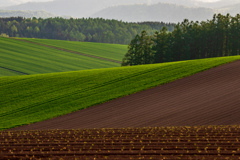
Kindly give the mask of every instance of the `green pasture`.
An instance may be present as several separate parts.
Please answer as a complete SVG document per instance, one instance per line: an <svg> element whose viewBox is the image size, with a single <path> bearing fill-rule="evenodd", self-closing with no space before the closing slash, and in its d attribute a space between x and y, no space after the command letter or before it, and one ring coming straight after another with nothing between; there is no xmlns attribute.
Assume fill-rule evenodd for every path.
<svg viewBox="0 0 240 160"><path fill-rule="evenodd" d="M121 62L125 54L127 53L128 47L127 45L114 44L100 43L85 42L71 41L56 40L44 39L36 39L27 38L23 39L26 40L52 46L61 48L69 50L78 52L95 56L97 56L110 59L119 61Z"/></svg>
<svg viewBox="0 0 240 160"><path fill-rule="evenodd" d="M11 128L18 126L37 122L41 121L90 107L94 105L99 104L121 97L128 95L176 80L214 67L240 59L240 56L228 57L214 58L176 62L128 67L121 67L102 69L98 69L79 71L43 74L19 76L0 77L0 130Z"/></svg>
<svg viewBox="0 0 240 160"><path fill-rule="evenodd" d="M22 72L29 74L37 74L44 73L61 72L72 71L92 69L101 68L105 68L120 67L120 64L116 63L80 55L59 50L34 44L21 41L13 39L0 37L0 67L8 68L14 70ZM8 76L9 74L1 72L0 76Z"/></svg>
<svg viewBox="0 0 240 160"><path fill-rule="evenodd" d="M21 74L16 72L5 69L4 68L0 68L0 77L5 76L12 76L21 75Z"/></svg>

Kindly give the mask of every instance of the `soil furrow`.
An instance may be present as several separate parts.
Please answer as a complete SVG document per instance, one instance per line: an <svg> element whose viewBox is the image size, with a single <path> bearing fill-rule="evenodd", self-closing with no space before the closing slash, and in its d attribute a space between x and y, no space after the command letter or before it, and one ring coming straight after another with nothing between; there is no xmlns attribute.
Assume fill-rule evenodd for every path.
<svg viewBox="0 0 240 160"><path fill-rule="evenodd" d="M240 73L240 60L232 63L223 65L173 82L138 93L118 99L83 110L53 119L26 126L19 127L11 130L26 130L65 129L96 128L115 128L138 127L149 127L172 126L185 126L208 125L235 125L240 124L240 108L238 107L240 104Z"/></svg>

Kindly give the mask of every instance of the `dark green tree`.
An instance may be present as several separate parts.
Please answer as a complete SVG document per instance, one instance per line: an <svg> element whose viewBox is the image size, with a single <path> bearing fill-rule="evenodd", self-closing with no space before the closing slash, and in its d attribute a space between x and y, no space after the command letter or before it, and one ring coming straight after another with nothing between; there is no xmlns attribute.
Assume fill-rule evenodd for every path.
<svg viewBox="0 0 240 160"><path fill-rule="evenodd" d="M159 32L155 32L154 36L153 37L154 44L153 49L155 52L154 59L156 60L153 62L157 63L160 63L170 61L168 58L170 56L166 55L170 52L168 52L170 40L169 42L169 33L167 28L165 27L163 27L160 32L159 34Z"/></svg>

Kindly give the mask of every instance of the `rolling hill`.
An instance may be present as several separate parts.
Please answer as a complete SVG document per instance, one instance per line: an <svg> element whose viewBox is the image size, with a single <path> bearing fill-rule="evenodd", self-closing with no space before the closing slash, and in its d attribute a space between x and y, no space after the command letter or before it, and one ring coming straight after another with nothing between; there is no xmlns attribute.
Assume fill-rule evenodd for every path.
<svg viewBox="0 0 240 160"><path fill-rule="evenodd" d="M125 45L98 44L94 43L74 42L71 43L75 44L66 50L62 49L60 45L64 45L68 43L67 41L58 41L52 40L52 42L60 47L60 48L53 47L37 43L32 43L28 41L23 41L20 39L13 39L0 37L0 46L1 44L0 53L0 66L2 71L0 76L17 75L22 74L34 74L47 73L58 72L71 71L91 69L102 68L106 68L119 67L121 64L115 62L109 61L105 57L105 59L97 56L99 53L99 56L105 54L109 56L113 54L119 59L127 52L127 46ZM78 46L85 46L85 48L90 48L90 50L84 50L79 49L84 53L79 53ZM96 55L91 57L91 54ZM45 42L44 40L41 41Z"/></svg>
<svg viewBox="0 0 240 160"><path fill-rule="evenodd" d="M121 97L135 93L191 75L216 66L234 61L239 60L240 56L234 56L232 57L228 57L214 58L167 63L150 65L145 65L130 67L121 67L105 69L100 69L69 72L54 73L35 75L4 77L0 78L0 95L1 99L0 104L0 130L37 122L63 115L99 104ZM115 108L111 106L110 110L105 110L106 113ZM125 103L126 107L129 105Z"/></svg>
<svg viewBox="0 0 240 160"><path fill-rule="evenodd" d="M55 1L43 2L30 2L23 4L12 6L10 6L3 9L14 10L44 10L51 13L55 14L59 16L71 16L80 18L84 17L88 17L94 13L103 9L108 6L124 4L145 3L148 1L146 0L120 0L122 1L116 0L100 0L102 1L96 0L53 0Z"/></svg>
<svg viewBox="0 0 240 160"><path fill-rule="evenodd" d="M44 18L57 17L53 14L49 13L45 11L21 11L17 10L19 11L9 10L0 10L0 17L19 17L30 18L34 17L38 18L42 17L40 18Z"/></svg>
<svg viewBox="0 0 240 160"><path fill-rule="evenodd" d="M223 7L218 9L219 12L227 14L228 13L229 13L234 16L238 14L240 14L240 8L239 10L240 6L240 3L236 4L228 6Z"/></svg>
<svg viewBox="0 0 240 160"><path fill-rule="evenodd" d="M83 53L91 55L109 59L111 60L115 60L121 62L124 56L127 52L127 45L114 44L100 43L85 42L69 41L54 40L44 39L32 39L26 38L28 39L24 39L20 38L23 40L27 40L28 41L46 45L51 46L58 47L60 48L69 50Z"/></svg>
<svg viewBox="0 0 240 160"><path fill-rule="evenodd" d="M195 21L204 21L208 19L211 19L214 13L214 9L204 8L199 8L201 7L195 8L189 7L172 4L164 3L157 3L159 4L149 5L145 4L137 5L126 5L110 7L106 9L100 11L92 15L92 17L103 17L107 19L115 19L124 21L129 22L133 22L154 21L161 21L166 22L177 23L182 21L185 19L187 19Z"/></svg>
<svg viewBox="0 0 240 160"><path fill-rule="evenodd" d="M114 0L75 0L53 0L55 1L43 2L31 2L13 6L1 8L7 10L22 10L41 11L43 10L58 16L70 17L79 18L86 17L84 18L92 17L96 17L121 19L134 22L139 21L138 15L134 13L131 9L136 9L138 14L144 17L139 20L144 21L149 21L148 17L151 17L150 20L153 20L169 22L180 22L184 19L189 17L192 20L199 20L197 21L206 20L212 17L213 13L219 13L225 14L226 9L226 6L231 14L235 14L235 12L239 12L235 6L240 1L236 0L222 0L215 2L210 3L193 0L120 0L122 1ZM158 6L158 9L156 13L152 12L153 6L151 9L148 5ZM157 5L159 3L166 3L168 4L167 8L162 8ZM140 7L139 8L139 4L144 4L145 7ZM141 8L146 15L145 15L139 10ZM166 19L164 16L171 17L165 21ZM158 18L154 18L154 16L158 16ZM176 11L172 9L175 7ZM220 8L225 8L223 9L217 10ZM114 11L115 8L118 12ZM132 7L133 4L136 7ZM233 8L235 11L232 12ZM230 8L227 6L231 6ZM149 16L152 15L153 17Z"/></svg>

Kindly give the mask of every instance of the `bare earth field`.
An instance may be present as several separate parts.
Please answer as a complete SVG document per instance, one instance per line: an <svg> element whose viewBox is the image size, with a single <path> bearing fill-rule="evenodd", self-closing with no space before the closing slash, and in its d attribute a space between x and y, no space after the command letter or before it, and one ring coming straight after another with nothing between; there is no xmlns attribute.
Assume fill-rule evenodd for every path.
<svg viewBox="0 0 240 160"><path fill-rule="evenodd" d="M80 129L103 128L115 128L138 127L151 127L174 126L190 126L213 125L236 125L240 124L240 64L240 60L232 63L228 64L208 70L189 77L178 80L171 83L154 88L125 97L70 114L34 124L33 124L12 129L10 130L31 130L66 129Z"/></svg>
<svg viewBox="0 0 240 160"><path fill-rule="evenodd" d="M207 126L205 127L173 127L151 128L106 129L72 130L57 130L35 131L26 131L0 132L0 159L85 159L107 159L111 160L118 159L196 159L205 159L209 160L218 159L239 159L240 153L240 126Z"/></svg>
<svg viewBox="0 0 240 160"><path fill-rule="evenodd" d="M115 100L80 111L70 114L49 120L0 132L0 159L97 159L205 159L211 160L220 159L239 159L240 153L240 75L240 61L236 61L180 80ZM165 126L176 126L174 127L163 127ZM179 127L181 126L190 126L188 127Z"/></svg>

